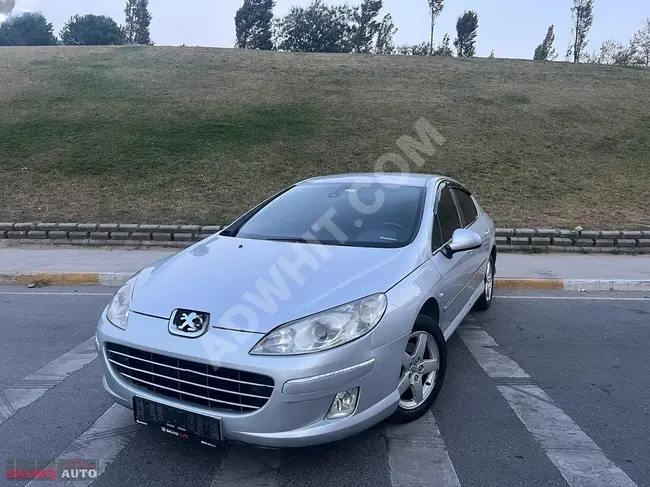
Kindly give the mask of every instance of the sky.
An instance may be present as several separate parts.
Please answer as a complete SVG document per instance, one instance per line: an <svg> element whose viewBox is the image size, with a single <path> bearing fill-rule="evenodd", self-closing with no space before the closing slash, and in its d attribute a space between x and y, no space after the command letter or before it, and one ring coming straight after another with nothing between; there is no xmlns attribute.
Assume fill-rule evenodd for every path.
<svg viewBox="0 0 650 487"><path fill-rule="evenodd" d="M494 49L496 57L513 58L532 58L536 46L543 40L549 25L554 24L556 28L556 50L563 60L570 40L572 0L446 0L444 9L436 25L436 43L448 32L454 40L456 18L466 10L476 10L479 17L479 31L477 41L477 56L486 56ZM234 45L234 15L244 0L150 0L150 8L153 18L151 29L152 38L157 45L192 45L230 47ZM643 19L650 16L650 0L595 0L595 20L589 38L588 51L596 50L604 40L613 39L626 43L637 29L641 29ZM88 13L109 15L119 23L124 23L124 0L16 0L16 11L41 11L54 26L56 34L71 15ZM428 0L384 0L384 13L391 13L397 29L396 44L412 44L429 40ZM275 16L282 15L293 5L307 6L312 0L276 0ZM330 0L325 3L346 3L346 0ZM348 4L360 3L361 0L347 0Z"/></svg>

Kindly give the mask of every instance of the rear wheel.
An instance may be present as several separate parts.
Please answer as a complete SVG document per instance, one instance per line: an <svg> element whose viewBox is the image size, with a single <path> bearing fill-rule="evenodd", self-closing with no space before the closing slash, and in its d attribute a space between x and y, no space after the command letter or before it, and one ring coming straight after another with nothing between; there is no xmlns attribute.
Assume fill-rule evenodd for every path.
<svg viewBox="0 0 650 487"><path fill-rule="evenodd" d="M477 301L473 309L480 311L484 311L490 308L493 295L494 283L495 266L494 265L494 258L491 256L488 261L487 266L484 282L485 287L485 291Z"/></svg>
<svg viewBox="0 0 650 487"><path fill-rule="evenodd" d="M443 334L435 321L426 315L419 315L409 337L403 357L398 387L400 398L398 408L389 419L393 422L404 423L417 419L430 409L438 395L442 387L446 371L446 345Z"/></svg>

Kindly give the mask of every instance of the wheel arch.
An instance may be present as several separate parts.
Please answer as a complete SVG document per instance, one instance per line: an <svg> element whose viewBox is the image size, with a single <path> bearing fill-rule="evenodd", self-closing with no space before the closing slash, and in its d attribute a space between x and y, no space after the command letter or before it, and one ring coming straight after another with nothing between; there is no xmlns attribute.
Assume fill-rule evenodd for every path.
<svg viewBox="0 0 650 487"><path fill-rule="evenodd" d="M423 315L427 316L435 321L439 328L441 321L440 311L440 307L436 299L432 297L427 300L419 311L418 315Z"/></svg>

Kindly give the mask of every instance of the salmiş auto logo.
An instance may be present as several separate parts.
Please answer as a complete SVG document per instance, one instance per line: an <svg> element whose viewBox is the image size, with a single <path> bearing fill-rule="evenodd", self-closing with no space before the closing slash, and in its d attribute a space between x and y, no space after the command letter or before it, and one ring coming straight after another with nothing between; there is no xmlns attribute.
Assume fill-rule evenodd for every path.
<svg viewBox="0 0 650 487"><path fill-rule="evenodd" d="M182 309L178 309L173 312L168 326L169 332L175 335L193 338L199 337L207 331L209 324L209 314L204 312Z"/></svg>
<svg viewBox="0 0 650 487"><path fill-rule="evenodd" d="M51 481L55 480L68 481L74 481L93 480L98 477L98 459L64 459L48 460L12 459L6 461L6 480L17 481Z"/></svg>

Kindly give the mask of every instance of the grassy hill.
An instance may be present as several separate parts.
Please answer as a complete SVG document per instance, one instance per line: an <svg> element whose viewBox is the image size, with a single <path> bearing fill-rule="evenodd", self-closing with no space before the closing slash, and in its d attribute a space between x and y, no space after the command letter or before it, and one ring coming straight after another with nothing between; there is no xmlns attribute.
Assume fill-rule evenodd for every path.
<svg viewBox="0 0 650 487"><path fill-rule="evenodd" d="M416 136L413 123L424 116L447 138L446 144L417 171L449 174L468 184L499 225L534 225L559 227L650 228L650 70L527 61L269 53L202 48L56 47L51 48L0 48L0 220L20 221L225 222L274 192L298 180L321 174L373 170L375 159L387 152L398 152L396 141L402 135Z"/></svg>

